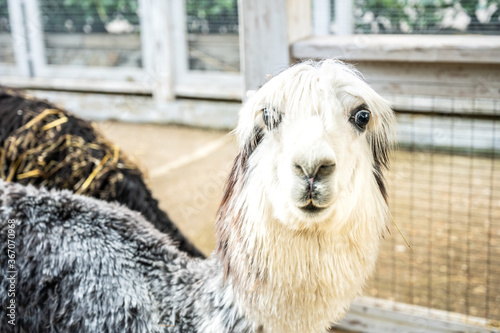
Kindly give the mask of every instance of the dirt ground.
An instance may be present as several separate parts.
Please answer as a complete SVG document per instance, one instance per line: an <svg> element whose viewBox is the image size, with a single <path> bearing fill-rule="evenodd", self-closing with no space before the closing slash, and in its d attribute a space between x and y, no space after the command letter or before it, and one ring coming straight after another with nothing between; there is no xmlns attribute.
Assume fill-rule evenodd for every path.
<svg viewBox="0 0 500 333"><path fill-rule="evenodd" d="M500 160L487 156L459 156L455 154L399 151L392 158L392 171L387 177L391 210L394 218L414 249L413 253L409 251L396 229L391 225L391 234L384 239L377 271L364 293L368 295L496 320L500 320ZM232 137L223 132L172 126L103 122L98 124L108 138L116 143L147 171L151 188L160 205L179 226L182 231L208 256L215 246L213 223L224 183L236 154L236 145Z"/></svg>

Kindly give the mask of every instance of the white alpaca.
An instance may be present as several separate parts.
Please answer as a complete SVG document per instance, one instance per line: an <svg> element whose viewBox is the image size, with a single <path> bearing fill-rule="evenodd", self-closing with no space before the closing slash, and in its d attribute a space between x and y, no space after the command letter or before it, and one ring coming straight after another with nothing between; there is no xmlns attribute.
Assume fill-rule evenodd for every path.
<svg viewBox="0 0 500 333"><path fill-rule="evenodd" d="M386 166L394 122L394 115L387 103L366 84L355 70L338 61L329 60L296 65L274 77L252 96L241 110L237 134L240 149L227 184L217 218L217 250L207 260L193 259L176 249L169 238L159 234L146 221L125 208L64 192L49 192L0 183L0 232L6 236L8 228L15 228L18 241L31 246L18 249L17 265L22 265L24 274L18 286L20 292L29 292L30 297L18 298L18 312L27 311L19 327L53 327L62 331L101 331L236 332L321 332L343 316L353 298L360 293L375 264L380 240L384 233L388 216L382 173ZM7 262L5 245L0 245L0 262ZM6 304L6 295L0 295L0 303Z"/></svg>
<svg viewBox="0 0 500 333"><path fill-rule="evenodd" d="M218 247L245 314L262 325L270 332L318 332L342 317L353 298L360 293L363 285L372 272L378 252L379 241L385 231L388 214L381 171L387 165L387 153L394 123L394 115L388 104L363 81L355 70L337 61L299 64L273 78L251 97L241 111L237 130L240 146L240 154L237 158L219 214L218 226Z"/></svg>

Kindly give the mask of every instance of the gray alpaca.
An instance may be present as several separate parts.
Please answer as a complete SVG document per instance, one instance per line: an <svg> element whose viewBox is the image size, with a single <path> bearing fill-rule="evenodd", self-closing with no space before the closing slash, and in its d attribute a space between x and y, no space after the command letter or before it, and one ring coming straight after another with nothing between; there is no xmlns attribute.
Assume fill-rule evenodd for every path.
<svg viewBox="0 0 500 333"><path fill-rule="evenodd" d="M15 326L8 324L5 311L9 300L7 293L2 292L0 298L2 306L1 313L0 331L59 332L194 332L203 326L203 318L219 318L221 332L248 331L243 320L235 314L231 304L221 298L227 295L216 289L209 290L210 285L222 285L222 270L214 259L204 260L192 259L172 246L169 238L159 232L139 214L123 206L73 194L69 191L49 191L0 181L2 256L0 275L3 280L7 275L7 242L3 241L7 234L8 220L15 220L16 260L17 279L16 284L17 322Z"/></svg>
<svg viewBox="0 0 500 333"><path fill-rule="evenodd" d="M334 60L296 65L274 77L253 95L242 108L236 133L240 148L226 186L216 220L217 249L207 260L191 258L176 248L169 237L160 233L139 214L123 206L69 193L0 182L0 280L5 289L14 286L15 294L1 292L0 332L255 332L324 332L332 323L342 318L354 297L358 295L373 270L389 215L385 197L383 174L388 162L388 153L394 125L394 115L388 104L365 83L354 69ZM10 276L9 249L15 252L15 279ZM15 303L15 322L8 322L13 311L9 307L13 299Z"/></svg>

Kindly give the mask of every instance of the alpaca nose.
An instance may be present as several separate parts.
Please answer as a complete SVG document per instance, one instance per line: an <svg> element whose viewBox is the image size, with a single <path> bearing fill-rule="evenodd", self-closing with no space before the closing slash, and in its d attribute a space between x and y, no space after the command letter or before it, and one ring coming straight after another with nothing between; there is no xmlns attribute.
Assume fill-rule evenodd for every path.
<svg viewBox="0 0 500 333"><path fill-rule="evenodd" d="M321 160L315 163L295 163L294 166L295 173L300 176L306 177L311 186L315 179L322 178L329 176L334 172L336 165L334 159L324 159L326 160Z"/></svg>

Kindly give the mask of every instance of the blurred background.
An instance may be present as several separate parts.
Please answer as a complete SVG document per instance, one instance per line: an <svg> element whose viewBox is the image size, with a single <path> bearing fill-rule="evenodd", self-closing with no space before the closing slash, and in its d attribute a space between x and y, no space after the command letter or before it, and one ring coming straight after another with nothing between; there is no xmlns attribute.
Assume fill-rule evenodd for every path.
<svg viewBox="0 0 500 333"><path fill-rule="evenodd" d="M236 152L235 142L226 133L236 125L238 110L247 90L255 89L270 76L297 61L336 57L356 65L373 87L393 104L398 117L398 148L392 158L392 170L387 177L392 214L415 251L410 252L393 226L383 245L375 275L340 327L353 331L490 332L500 329L500 2L488 0L253 0L0 0L0 84L27 89L31 94L57 103L83 118L96 120L106 136L123 148L146 172L155 197L187 236L208 255L214 247L213 222L225 180Z"/></svg>

